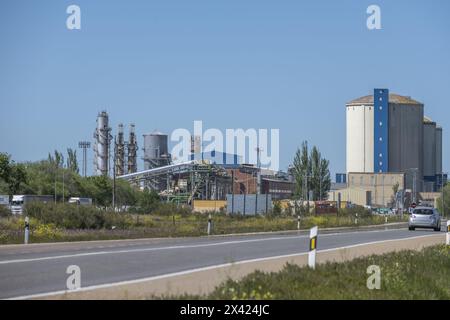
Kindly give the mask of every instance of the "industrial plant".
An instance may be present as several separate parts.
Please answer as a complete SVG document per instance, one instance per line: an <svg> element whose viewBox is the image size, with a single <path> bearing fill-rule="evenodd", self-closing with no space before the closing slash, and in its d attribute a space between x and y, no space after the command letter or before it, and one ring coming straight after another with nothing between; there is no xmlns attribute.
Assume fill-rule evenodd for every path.
<svg viewBox="0 0 450 320"><path fill-rule="evenodd" d="M330 193L330 200L341 198L361 205L385 207L395 204L398 208L405 204L407 196L412 203L422 200L432 200L439 196L435 193L440 190L448 177L442 172L442 128L434 121L424 115L424 104L406 96L390 93L388 89L374 89L373 95L369 95L352 100L346 104L346 174L337 175L335 190Z"/></svg>
<svg viewBox="0 0 450 320"><path fill-rule="evenodd" d="M97 124L94 135L94 174L99 175L113 175L118 179L127 181L135 186L157 192L162 200L179 204L188 204L198 211L205 211L225 209L246 214L264 213L272 209L272 200L288 199L293 196L295 185L291 178L285 173L261 168L256 164L243 163L242 157L235 154L229 154L216 151L203 152L201 136L191 136L190 160L184 163L173 158L169 151L168 135L156 130L143 135L143 170L138 172L137 158L138 144L134 124L130 124L128 141L125 141L124 124L119 124L115 134L109 124L109 114L104 110L97 115ZM227 201L231 203L227 207Z"/></svg>
<svg viewBox="0 0 450 320"><path fill-rule="evenodd" d="M394 207L401 209L414 202L434 201L439 197L438 193L448 178L442 169L442 127L424 114L424 104L406 96L390 93L388 89L374 89L373 94L354 99L346 104L346 172L337 174L336 179L328 195L328 200L341 207L342 203L379 208ZM134 124L130 124L128 141L125 141L124 125L119 123L116 135L112 133L107 111L98 113L97 125L94 135L94 172L98 175L113 175L118 179L127 181L141 188L156 191L164 201L196 206L199 211L213 210L224 208L230 209L230 198L232 211L240 212L248 210L255 214L270 210L273 200L293 199L295 184L292 174L262 168L256 163L245 163L238 155L212 151L203 153L201 136L191 136L189 161L174 159L169 150L168 135L156 130L143 135L143 171L138 171L137 158L138 144Z"/></svg>

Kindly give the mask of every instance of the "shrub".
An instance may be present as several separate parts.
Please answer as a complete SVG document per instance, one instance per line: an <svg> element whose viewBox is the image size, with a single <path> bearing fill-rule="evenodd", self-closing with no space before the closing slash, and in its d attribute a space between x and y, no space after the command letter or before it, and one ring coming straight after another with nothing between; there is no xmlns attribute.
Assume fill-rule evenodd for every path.
<svg viewBox="0 0 450 320"><path fill-rule="evenodd" d="M33 217L46 224L53 224L59 227L69 229L101 229L110 228L114 226L124 229L130 227L133 223L132 218L127 214L120 214L99 209L93 206L80 206L68 204L45 204L36 202L25 205L25 214L31 217Z"/></svg>
<svg viewBox="0 0 450 320"><path fill-rule="evenodd" d="M9 207L2 205L0 205L0 217L7 217L12 215L11 211L10 211Z"/></svg>

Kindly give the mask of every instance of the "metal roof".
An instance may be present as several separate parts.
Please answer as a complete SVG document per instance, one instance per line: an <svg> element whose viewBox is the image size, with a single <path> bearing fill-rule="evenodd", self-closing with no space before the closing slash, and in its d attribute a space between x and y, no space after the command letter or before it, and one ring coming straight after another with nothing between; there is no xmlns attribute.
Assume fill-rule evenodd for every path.
<svg viewBox="0 0 450 320"><path fill-rule="evenodd" d="M413 104L415 105L420 104L420 105L424 103L422 103L413 99L409 96L404 96L393 93L389 95L389 103L402 104ZM373 105L374 101L373 95L368 95L350 101L345 105Z"/></svg>

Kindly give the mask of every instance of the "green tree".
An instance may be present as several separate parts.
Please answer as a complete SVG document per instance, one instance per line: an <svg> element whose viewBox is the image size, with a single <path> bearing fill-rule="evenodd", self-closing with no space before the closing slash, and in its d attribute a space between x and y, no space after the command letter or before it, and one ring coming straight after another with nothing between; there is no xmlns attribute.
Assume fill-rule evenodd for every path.
<svg viewBox="0 0 450 320"><path fill-rule="evenodd" d="M308 193L309 187L311 183L310 179L311 175L311 168L309 163L308 146L307 141L303 141L301 149L297 149L293 164L293 173L296 184L295 194L297 198L308 199Z"/></svg>
<svg viewBox="0 0 450 320"><path fill-rule="evenodd" d="M13 164L11 168L11 172L9 182L9 189L10 195L13 195L19 193L21 186L27 182L27 175L25 167L23 164Z"/></svg>
<svg viewBox="0 0 450 320"><path fill-rule="evenodd" d="M154 191L150 191L146 188L143 192L140 193L138 203L139 209L144 213L150 213L155 210L158 206L160 202L160 199L158 194Z"/></svg>
<svg viewBox="0 0 450 320"><path fill-rule="evenodd" d="M0 157L0 186L3 192L8 192L9 195L13 195L19 193L21 186L26 183L27 179L27 175L25 167L23 164L17 164L11 160L9 155L1 152Z"/></svg>
<svg viewBox="0 0 450 320"><path fill-rule="evenodd" d="M447 219L448 218L450 217L450 184L447 183L444 188L444 208L442 205L443 201L442 200L442 192L441 195L437 200L437 207L440 213L444 215Z"/></svg>
<svg viewBox="0 0 450 320"><path fill-rule="evenodd" d="M78 173L79 173L79 169L78 164L76 150L74 150L70 148L68 148L67 151L68 156L67 159L67 168L73 172Z"/></svg>
<svg viewBox="0 0 450 320"><path fill-rule="evenodd" d="M50 152L48 156L48 162L57 168L62 168L64 165L64 157L62 153L56 150L55 149L53 157Z"/></svg>
<svg viewBox="0 0 450 320"><path fill-rule="evenodd" d="M308 145L306 141L303 141L301 149L297 150L293 165L293 173L296 183L296 196L309 201L309 191L312 191L313 196L313 200L319 200L326 199L331 186L331 181L329 169L329 161L323 158L318 148L314 146L309 155Z"/></svg>

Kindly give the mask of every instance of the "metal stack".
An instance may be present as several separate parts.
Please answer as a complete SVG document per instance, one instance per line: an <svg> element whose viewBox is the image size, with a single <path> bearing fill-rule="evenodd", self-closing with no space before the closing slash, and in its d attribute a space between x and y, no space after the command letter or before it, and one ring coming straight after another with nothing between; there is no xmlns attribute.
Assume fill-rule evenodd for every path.
<svg viewBox="0 0 450 320"><path fill-rule="evenodd" d="M124 137L123 124L119 124L117 137L115 145L115 166L116 176L120 176L125 174L125 144Z"/></svg>
<svg viewBox="0 0 450 320"><path fill-rule="evenodd" d="M134 124L130 124L129 134L128 149L128 173L133 173L137 172L137 152L138 148L136 136L135 131L135 126Z"/></svg>
<svg viewBox="0 0 450 320"><path fill-rule="evenodd" d="M103 111L98 114L97 121L97 126L94 135L95 142L94 143L94 173L97 175L108 175L109 173L110 144L112 139L111 130L109 126L109 117L107 111Z"/></svg>

